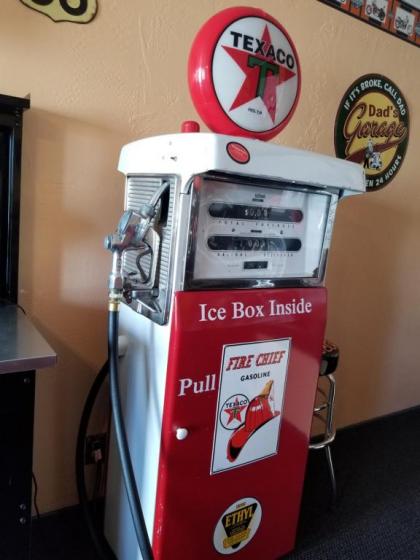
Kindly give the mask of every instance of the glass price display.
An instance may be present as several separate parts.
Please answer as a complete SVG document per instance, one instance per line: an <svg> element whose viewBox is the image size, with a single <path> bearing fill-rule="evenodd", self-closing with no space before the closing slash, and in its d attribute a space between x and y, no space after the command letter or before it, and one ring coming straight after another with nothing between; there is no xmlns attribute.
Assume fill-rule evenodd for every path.
<svg viewBox="0 0 420 560"><path fill-rule="evenodd" d="M331 197L329 193L289 185L267 186L226 182L204 177L197 192L197 202L194 207L197 225L193 245L194 260L192 270L192 280L255 279L274 279L317 278L319 273Z"/></svg>

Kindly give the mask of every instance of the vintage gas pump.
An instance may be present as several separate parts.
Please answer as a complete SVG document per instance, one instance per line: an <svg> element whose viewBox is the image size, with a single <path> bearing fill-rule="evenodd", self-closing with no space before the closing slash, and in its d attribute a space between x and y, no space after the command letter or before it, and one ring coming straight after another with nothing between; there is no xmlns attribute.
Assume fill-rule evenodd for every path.
<svg viewBox="0 0 420 560"><path fill-rule="evenodd" d="M119 362L122 409L134 474L155 559L209 560L234 553L238 559L277 559L294 546L326 317L326 291L323 284L336 207L341 197L365 191L362 167L332 158L261 142L279 132L294 111L300 88L299 62L292 42L279 22L257 9L238 8L221 11L202 28L194 44L190 60L190 85L194 101L208 127L226 134L200 133L193 122L184 126L188 132L139 140L123 148L118 169L126 176L125 211L116 233L106 241L115 258L110 280L111 310L120 309L119 334L126 348ZM105 531L118 560L141 558L123 484L116 446L110 446Z"/></svg>

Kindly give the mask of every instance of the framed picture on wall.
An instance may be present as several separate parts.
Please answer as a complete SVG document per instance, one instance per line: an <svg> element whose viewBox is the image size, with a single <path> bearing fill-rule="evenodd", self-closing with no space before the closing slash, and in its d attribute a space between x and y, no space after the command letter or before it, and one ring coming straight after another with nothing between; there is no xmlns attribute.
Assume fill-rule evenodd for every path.
<svg viewBox="0 0 420 560"><path fill-rule="evenodd" d="M417 46L420 46L420 0L319 0L319 1L367 23L372 26L387 32L401 39Z"/></svg>

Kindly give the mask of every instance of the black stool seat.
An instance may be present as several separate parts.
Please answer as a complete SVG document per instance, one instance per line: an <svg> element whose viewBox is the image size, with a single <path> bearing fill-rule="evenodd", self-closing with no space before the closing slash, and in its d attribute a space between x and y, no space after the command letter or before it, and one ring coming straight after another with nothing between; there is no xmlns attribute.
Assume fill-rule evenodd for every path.
<svg viewBox="0 0 420 560"><path fill-rule="evenodd" d="M339 359L339 347L330 341L325 340L323 344L322 355L320 370L320 376L327 375L335 372L337 368Z"/></svg>

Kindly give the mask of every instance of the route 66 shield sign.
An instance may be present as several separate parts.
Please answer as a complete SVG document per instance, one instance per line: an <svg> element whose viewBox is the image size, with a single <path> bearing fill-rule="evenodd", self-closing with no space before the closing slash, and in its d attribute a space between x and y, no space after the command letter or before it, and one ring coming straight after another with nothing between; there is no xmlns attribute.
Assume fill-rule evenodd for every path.
<svg viewBox="0 0 420 560"><path fill-rule="evenodd" d="M94 18L97 12L97 0L21 0L22 3L30 8L46 15L56 22L67 21L77 23L88 23Z"/></svg>

